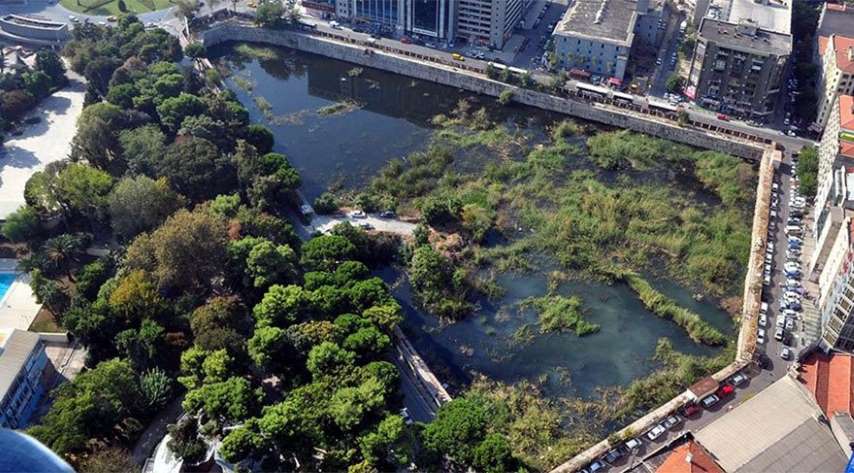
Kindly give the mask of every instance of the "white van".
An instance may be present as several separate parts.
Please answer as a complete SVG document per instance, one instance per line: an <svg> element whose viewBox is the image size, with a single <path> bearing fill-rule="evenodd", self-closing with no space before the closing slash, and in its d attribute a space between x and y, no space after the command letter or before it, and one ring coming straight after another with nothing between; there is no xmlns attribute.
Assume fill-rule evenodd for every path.
<svg viewBox="0 0 854 473"><path fill-rule="evenodd" d="M767 313L769 306L767 302L762 302L761 305L760 310L760 314L767 314Z"/></svg>

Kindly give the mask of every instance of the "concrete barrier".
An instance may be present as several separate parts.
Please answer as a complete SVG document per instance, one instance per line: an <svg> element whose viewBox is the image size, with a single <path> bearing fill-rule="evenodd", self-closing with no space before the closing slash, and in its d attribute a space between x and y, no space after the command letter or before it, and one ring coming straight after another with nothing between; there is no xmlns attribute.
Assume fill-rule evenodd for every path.
<svg viewBox="0 0 854 473"><path fill-rule="evenodd" d="M518 87L490 79L479 73L448 65L426 62L386 52L374 47L336 40L293 30L269 30L255 27L249 23L231 20L214 24L204 31L195 33L197 40L207 47L230 41L262 43L291 48L357 64L495 97L507 90L512 91L514 102L617 127L627 129L694 146L714 150L752 160L760 160L764 148L755 142L732 136L718 135L709 131L691 127L682 127L673 121L616 107L555 96L547 93Z"/></svg>

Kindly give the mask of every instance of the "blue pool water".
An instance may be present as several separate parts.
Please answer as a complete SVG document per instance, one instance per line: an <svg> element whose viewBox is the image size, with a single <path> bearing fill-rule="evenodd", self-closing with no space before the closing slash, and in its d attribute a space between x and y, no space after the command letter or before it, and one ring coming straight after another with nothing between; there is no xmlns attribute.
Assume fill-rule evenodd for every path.
<svg viewBox="0 0 854 473"><path fill-rule="evenodd" d="M0 273L0 301L4 298L7 292L14 281L16 279L17 275L13 273Z"/></svg>

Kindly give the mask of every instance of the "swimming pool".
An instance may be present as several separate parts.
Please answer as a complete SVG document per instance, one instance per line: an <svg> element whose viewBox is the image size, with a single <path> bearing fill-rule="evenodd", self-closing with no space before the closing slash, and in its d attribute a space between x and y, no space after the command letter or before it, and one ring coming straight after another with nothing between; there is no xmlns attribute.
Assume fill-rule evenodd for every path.
<svg viewBox="0 0 854 473"><path fill-rule="evenodd" d="M12 273L0 273L0 302L4 299L10 287L15 280L18 274Z"/></svg>

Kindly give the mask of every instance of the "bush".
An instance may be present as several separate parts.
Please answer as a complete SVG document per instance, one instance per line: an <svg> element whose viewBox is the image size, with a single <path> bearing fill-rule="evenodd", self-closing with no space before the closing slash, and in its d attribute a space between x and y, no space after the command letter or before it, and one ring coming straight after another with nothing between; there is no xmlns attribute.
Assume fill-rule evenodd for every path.
<svg viewBox="0 0 854 473"><path fill-rule="evenodd" d="M315 199L313 206L316 213L320 215L328 215L337 212L339 208L339 203L335 195L329 192L325 192Z"/></svg>

